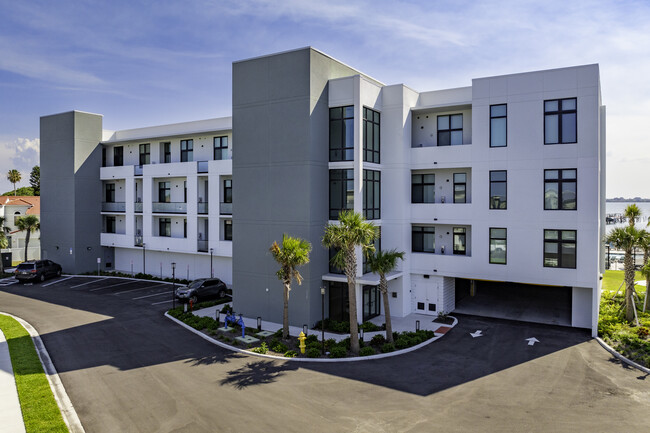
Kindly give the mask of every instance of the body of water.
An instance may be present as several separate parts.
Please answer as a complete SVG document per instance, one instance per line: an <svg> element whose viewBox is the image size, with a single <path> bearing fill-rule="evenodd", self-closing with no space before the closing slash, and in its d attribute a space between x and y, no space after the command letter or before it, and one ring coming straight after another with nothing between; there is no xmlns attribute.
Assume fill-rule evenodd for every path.
<svg viewBox="0 0 650 433"><path fill-rule="evenodd" d="M606 202L606 215L615 214L623 214L625 209L629 205L633 202ZM650 216L650 202L642 202L638 203L633 203L638 206L641 211L641 220L636 223L639 228L645 228L647 223ZM608 231L615 227L622 227L628 225L627 221L623 222L614 224L608 224L605 229Z"/></svg>

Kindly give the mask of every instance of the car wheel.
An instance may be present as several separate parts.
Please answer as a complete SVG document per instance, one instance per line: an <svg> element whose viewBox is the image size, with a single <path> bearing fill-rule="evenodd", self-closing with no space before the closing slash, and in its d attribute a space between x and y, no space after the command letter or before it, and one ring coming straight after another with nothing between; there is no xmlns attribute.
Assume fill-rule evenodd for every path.
<svg viewBox="0 0 650 433"><path fill-rule="evenodd" d="M44 282L45 280L45 274L41 274L39 278L40 282Z"/></svg>
<svg viewBox="0 0 650 433"><path fill-rule="evenodd" d="M225 298L226 294L225 290L221 289L218 294L218 297L221 298Z"/></svg>
<svg viewBox="0 0 650 433"><path fill-rule="evenodd" d="M60 269L58 269L56 273L56 276L59 277L62 275L62 270Z"/></svg>
<svg viewBox="0 0 650 433"><path fill-rule="evenodd" d="M198 299L196 295L191 295L189 299L192 304L195 305L196 305Z"/></svg>

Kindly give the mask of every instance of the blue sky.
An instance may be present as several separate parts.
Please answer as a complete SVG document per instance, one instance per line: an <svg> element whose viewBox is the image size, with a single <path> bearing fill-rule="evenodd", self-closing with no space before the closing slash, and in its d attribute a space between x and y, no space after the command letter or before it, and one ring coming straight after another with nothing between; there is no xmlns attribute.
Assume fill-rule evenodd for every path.
<svg viewBox="0 0 650 433"><path fill-rule="evenodd" d="M471 78L592 63L600 63L603 100L608 112L607 196L650 196L650 187L642 174L650 167L649 141L644 130L650 117L650 1L542 1L391 1L225 0L130 1L0 0L0 191L12 189L4 174L13 167L23 172L22 186L27 186L30 168L38 163L39 116L75 109L103 114L105 129L122 129L231 115L231 63L236 60L311 45L387 84L403 83L419 91L471 85Z"/></svg>

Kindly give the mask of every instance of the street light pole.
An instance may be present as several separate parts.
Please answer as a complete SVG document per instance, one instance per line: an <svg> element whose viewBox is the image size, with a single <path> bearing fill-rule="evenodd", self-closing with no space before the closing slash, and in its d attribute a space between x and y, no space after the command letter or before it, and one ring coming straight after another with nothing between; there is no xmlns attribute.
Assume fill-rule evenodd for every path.
<svg viewBox="0 0 650 433"><path fill-rule="evenodd" d="M173 309L175 309L175 271L176 263L174 262L171 263L172 269L172 295Z"/></svg>
<svg viewBox="0 0 650 433"><path fill-rule="evenodd" d="M213 269L213 248L211 248L209 249L210 253L210 262L211 278L215 277L214 276Z"/></svg>
<svg viewBox="0 0 650 433"><path fill-rule="evenodd" d="M322 302L322 309L321 330L322 351L322 355L326 354L325 353L325 349L324 330L324 314L325 310L324 306L325 300L325 287L320 287Z"/></svg>

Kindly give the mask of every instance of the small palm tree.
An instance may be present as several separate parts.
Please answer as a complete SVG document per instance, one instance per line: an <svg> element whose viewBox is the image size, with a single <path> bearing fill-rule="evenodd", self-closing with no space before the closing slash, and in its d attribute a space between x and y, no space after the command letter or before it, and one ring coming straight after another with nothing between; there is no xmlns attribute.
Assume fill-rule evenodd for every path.
<svg viewBox="0 0 650 433"><path fill-rule="evenodd" d="M33 215L27 215L16 220L16 227L21 231L26 231L25 248L25 261L29 260L28 259L28 246L31 234L40 229L40 225L39 221L37 217Z"/></svg>
<svg viewBox="0 0 650 433"><path fill-rule="evenodd" d="M296 268L309 262L309 254L312 248L310 243L304 239L291 237L284 234L281 247L275 240L269 250L281 268L275 273L282 282L284 286L283 333L283 339L289 339L289 334L288 306L292 280L294 277L300 286L303 278Z"/></svg>
<svg viewBox="0 0 650 433"><path fill-rule="evenodd" d="M386 339L389 343L393 343L392 326L391 322L389 301L388 294L388 283L386 278L386 274L394 270L397 265L397 259L403 259L405 253L394 250L386 251L380 250L371 255L368 256L368 263L372 272L379 274L380 278L380 290L382 294L385 314L386 335Z"/></svg>
<svg viewBox="0 0 650 433"><path fill-rule="evenodd" d="M612 243L615 247L624 251L624 279L626 288L625 293L626 320L631 323L634 319L634 310L635 306L633 297L634 289L634 279L635 275L632 252L635 247L639 246L640 240L642 235L634 226L630 225L631 226L614 228L606 237L605 242Z"/></svg>
<svg viewBox="0 0 650 433"><path fill-rule="evenodd" d="M626 207L624 214L628 219L628 222L630 226L634 227L636 218L641 216L641 211L639 207L635 204L631 204Z"/></svg>
<svg viewBox="0 0 650 433"><path fill-rule="evenodd" d="M14 188L14 196L16 196L16 183L20 182L21 178L21 175L19 171L15 169L11 169L8 173L7 175L7 179L13 184Z"/></svg>
<svg viewBox="0 0 650 433"><path fill-rule="evenodd" d="M4 217L0 217L0 250L7 248L8 248L8 242L7 235L9 232L9 228L4 225L5 219ZM0 256L0 274L4 274L4 269L2 259Z"/></svg>
<svg viewBox="0 0 650 433"><path fill-rule="evenodd" d="M350 349L352 353L358 354L360 348L359 344L356 296L356 276L357 270L356 247L361 247L363 254L367 256L374 251L373 241L377 236L377 228L370 222L366 221L361 214L351 211L341 211L337 223L328 224L325 228L325 233L322 239L323 246L327 248L335 248L339 250L332 259L332 264L343 270L347 278L348 286L350 337Z"/></svg>

